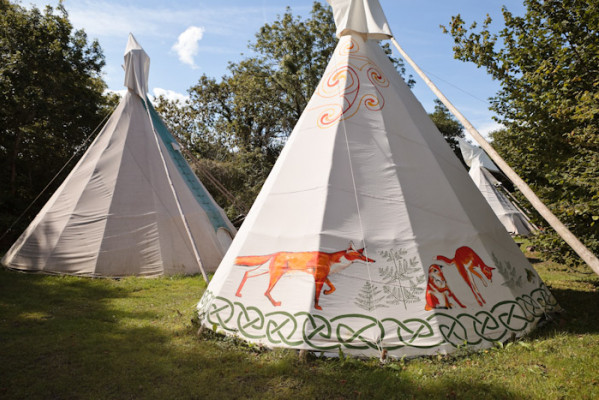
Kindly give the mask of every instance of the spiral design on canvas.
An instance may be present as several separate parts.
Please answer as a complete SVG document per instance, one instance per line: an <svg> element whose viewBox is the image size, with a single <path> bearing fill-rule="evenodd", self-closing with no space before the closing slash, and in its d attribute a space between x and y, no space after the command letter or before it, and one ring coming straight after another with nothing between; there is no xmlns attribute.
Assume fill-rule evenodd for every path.
<svg viewBox="0 0 599 400"><path fill-rule="evenodd" d="M346 56L352 53L356 53L359 52L360 48L359 44L352 38L348 38L351 39L345 43L344 42L342 46L340 46L338 53L339 55Z"/></svg>
<svg viewBox="0 0 599 400"><path fill-rule="evenodd" d="M334 104L329 104L320 112L318 119L318 126L323 127L329 126L338 120L341 116L343 114L343 110L340 105Z"/></svg>
<svg viewBox="0 0 599 400"><path fill-rule="evenodd" d="M315 93L319 97L329 99L331 103L318 105L310 109L318 110L317 125L321 128L326 128L340 121L349 119L358 113L361 108L371 111L381 111L385 104L385 99L381 89L389 86L390 82L375 63L365 55L360 53L360 47L358 42L352 38L348 39L341 43L337 51L337 56L342 57L344 63L329 69Z"/></svg>
<svg viewBox="0 0 599 400"><path fill-rule="evenodd" d="M362 97L362 102L367 109L371 111L377 111L381 110L384 104L384 99L380 100L379 97L374 94L367 94Z"/></svg>
<svg viewBox="0 0 599 400"><path fill-rule="evenodd" d="M367 69L367 75L371 83L372 82L374 86L382 87L387 87L389 86L389 82L388 80L383 74L378 67L374 66L371 67Z"/></svg>
<svg viewBox="0 0 599 400"><path fill-rule="evenodd" d="M387 79L377 67L373 66L368 68L367 73L368 78L376 92L367 94L362 97L362 102L367 109L371 111L380 111L384 107L385 101L384 97L379 89L379 88L388 87L390 82Z"/></svg>
<svg viewBox="0 0 599 400"><path fill-rule="evenodd" d="M348 65L344 65L334 70L320 86L317 92L318 95L324 98L340 98L341 102L328 104L318 107L322 109L319 113L318 120L318 126L323 127L329 126L339 120L341 116L354 106L360 90L360 83L358 75L354 69Z"/></svg>
<svg viewBox="0 0 599 400"><path fill-rule="evenodd" d="M325 81L319 87L317 93L320 97L329 98L339 97L343 95L341 94L350 95L359 91L360 83L358 75L352 67L348 65L344 65L337 68L329 74Z"/></svg>

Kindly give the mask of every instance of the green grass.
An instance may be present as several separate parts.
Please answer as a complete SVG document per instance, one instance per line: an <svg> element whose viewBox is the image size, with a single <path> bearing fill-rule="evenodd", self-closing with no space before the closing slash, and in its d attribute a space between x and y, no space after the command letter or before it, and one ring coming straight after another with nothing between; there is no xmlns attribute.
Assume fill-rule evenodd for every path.
<svg viewBox="0 0 599 400"><path fill-rule="evenodd" d="M181 277L154 279L130 278L119 280L78 278L18 273L0 269L0 399L227 399L232 398L319 399L398 399L402 398L523 399L599 398L599 278L583 268L576 270L530 258L566 312L554 322L539 329L524 340L474 354L461 348L456 355L394 361L382 366L375 360L309 358L306 363L300 362L295 351L285 350L267 351L210 333L198 337L194 317L195 306L206 286L199 277Z"/></svg>

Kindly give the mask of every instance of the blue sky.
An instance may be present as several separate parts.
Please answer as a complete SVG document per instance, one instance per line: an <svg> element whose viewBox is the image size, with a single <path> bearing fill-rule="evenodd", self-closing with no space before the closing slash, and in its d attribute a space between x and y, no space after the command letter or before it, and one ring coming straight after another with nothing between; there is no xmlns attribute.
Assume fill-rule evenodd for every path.
<svg viewBox="0 0 599 400"><path fill-rule="evenodd" d="M132 32L151 58L149 85L151 95L165 94L174 98L185 96L188 88L195 84L203 73L217 78L227 73L228 62L238 60L251 53L247 46L262 25L273 22L289 5L295 15L308 16L314 0L222 0L218 1L192 0L163 1L152 0L65 0L64 4L75 27L84 29L90 38L98 39L106 57L104 76L111 90L123 90L123 54L129 32ZM451 37L442 33L439 24L447 25L453 15L460 13L468 25L474 21L482 22L488 12L499 28L502 21L501 8L505 5L512 13L521 15L524 10L521 1L515 0L419 0L380 0L394 35L407 53L412 57L462 113L484 134L497 127L488 108L487 99L496 93L498 86L484 71L470 64L454 60ZM417 82L413 92L429 112L434 108L434 96L419 77L408 67ZM56 5L59 0L22 0L23 5L30 3L41 7L47 4Z"/></svg>

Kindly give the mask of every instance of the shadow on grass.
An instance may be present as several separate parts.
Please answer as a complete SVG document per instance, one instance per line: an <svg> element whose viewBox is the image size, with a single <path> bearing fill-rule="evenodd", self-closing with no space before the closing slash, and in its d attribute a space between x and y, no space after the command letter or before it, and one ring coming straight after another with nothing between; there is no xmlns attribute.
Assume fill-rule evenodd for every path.
<svg viewBox="0 0 599 400"><path fill-rule="evenodd" d="M543 262L544 261L538 258L532 257L527 257L527 260L533 265L538 264Z"/></svg>
<svg viewBox="0 0 599 400"><path fill-rule="evenodd" d="M559 332L579 334L590 334L599 333L599 308L596 306L599 305L599 291L592 292L581 290L568 289L550 288L551 291L564 311L559 316L558 320L553 324L548 326L548 329L555 330L556 328Z"/></svg>
<svg viewBox="0 0 599 400"><path fill-rule="evenodd" d="M199 298L196 290L175 290L173 281L167 279L155 281L138 280L131 284L107 280L22 274L0 269L0 398L22 399L75 399L84 398L113 399L168 399L303 398L307 399L374 398L523 398L521 394L512 393L501 385L489 384L457 375L419 376L358 361L317 360L302 365L293 351L255 353L222 340L200 340L194 335L195 327L189 322L193 316L193 305Z"/></svg>

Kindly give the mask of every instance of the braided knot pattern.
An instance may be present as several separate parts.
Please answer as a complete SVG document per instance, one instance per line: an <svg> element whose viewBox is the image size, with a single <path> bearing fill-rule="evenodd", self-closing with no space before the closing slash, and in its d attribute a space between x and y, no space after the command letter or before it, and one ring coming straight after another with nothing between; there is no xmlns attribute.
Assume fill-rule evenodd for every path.
<svg viewBox="0 0 599 400"><path fill-rule="evenodd" d="M202 323L215 329L272 347L287 347L311 349L316 351L355 350L367 351L394 350L406 348L432 349L449 345L456 348L464 345L475 346L507 339L514 333L523 333L533 328L542 316L558 308L557 302L546 287L540 287L527 294L515 299L498 302L491 309L470 313L451 314L446 312L435 312L424 318L385 318L378 320L372 316L361 314L344 314L329 318L322 315L303 312L291 313L283 311L265 312L256 307L251 306L206 292L198 305L199 316Z"/></svg>

